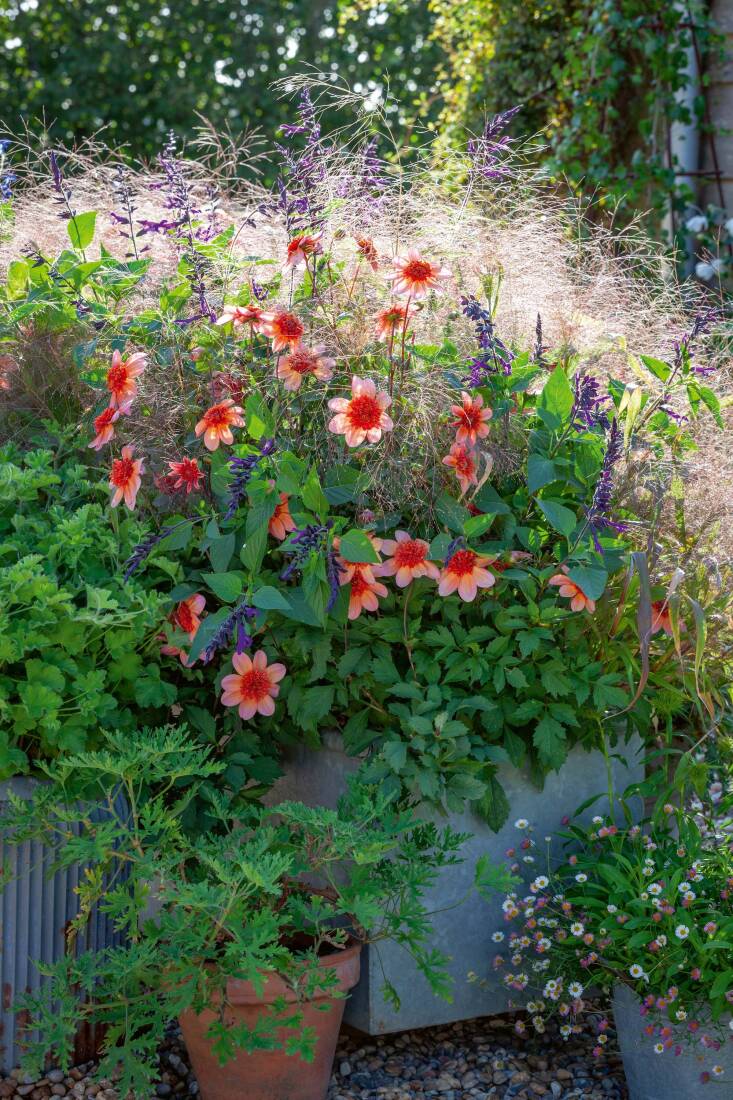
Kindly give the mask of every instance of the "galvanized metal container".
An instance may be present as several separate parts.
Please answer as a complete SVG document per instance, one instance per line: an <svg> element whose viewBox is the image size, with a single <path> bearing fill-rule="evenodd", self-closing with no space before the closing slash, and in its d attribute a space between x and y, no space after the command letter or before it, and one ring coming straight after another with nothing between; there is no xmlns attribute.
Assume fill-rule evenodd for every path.
<svg viewBox="0 0 733 1100"><path fill-rule="evenodd" d="M29 1022L12 1009L19 994L39 990L46 980L38 972L35 962L54 963L65 954L65 930L79 910L76 888L84 873L84 866L78 865L50 874L55 852L39 841L27 841L20 844L10 843L6 836L0 835L0 864L11 879L0 895L0 987L2 994L0 1017L0 1070L5 1074L18 1065L22 1052L22 1033ZM98 950L121 943L121 938L106 915L97 911L92 914L87 931L77 944L77 951ZM0 811L7 802L9 791L22 798L31 798L37 780L17 778L0 784ZM79 1062L94 1056L95 1035L81 1032L76 1039ZM109 810L102 806L85 810L94 821L108 816ZM115 807L116 812L124 813L127 805L120 796Z"/></svg>

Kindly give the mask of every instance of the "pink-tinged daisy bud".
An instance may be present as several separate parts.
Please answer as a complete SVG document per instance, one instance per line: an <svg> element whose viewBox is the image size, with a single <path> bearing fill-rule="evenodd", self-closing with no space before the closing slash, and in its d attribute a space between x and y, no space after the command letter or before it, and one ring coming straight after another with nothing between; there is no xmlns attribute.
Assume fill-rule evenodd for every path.
<svg viewBox="0 0 733 1100"><path fill-rule="evenodd" d="M568 567L563 565L560 572L549 579L549 585L559 586L559 595L571 600L570 606L573 611L581 611L585 609L590 613L595 611L595 601L586 596L582 589L567 576Z"/></svg>
<svg viewBox="0 0 733 1100"><path fill-rule="evenodd" d="M437 263L423 257L414 249L409 249L405 257L398 256L392 261L393 273L390 277L394 295L408 295L415 300L427 295L430 291L441 292L446 289L445 284L451 277L451 271Z"/></svg>
<svg viewBox="0 0 733 1100"><path fill-rule="evenodd" d="M286 390L294 392L299 389L305 376L311 375L320 381L328 381L332 378L335 366L335 360L325 356L325 347L319 346L312 349L299 347L279 360L277 368L277 375L283 382Z"/></svg>
<svg viewBox="0 0 733 1100"><path fill-rule="evenodd" d="M464 390L461 395L462 399L462 405L452 405L451 410L455 418L451 426L456 429L456 442L463 445L475 446L478 440L489 435L489 426L488 422L492 416L492 410L483 408L483 397L479 395L473 398Z"/></svg>
<svg viewBox="0 0 733 1100"><path fill-rule="evenodd" d="M235 673L224 677L222 681L222 694L221 701L224 706L237 707L240 717L244 720L250 720L258 713L265 716L271 716L275 709L274 699L279 695L279 683L286 674L286 668L281 662L268 665L266 653L261 650L254 653L252 657L244 653L235 653L232 659Z"/></svg>
<svg viewBox="0 0 733 1100"><path fill-rule="evenodd" d="M106 376L106 383L110 396L110 405L122 412L129 411L129 406L137 394L137 386L136 379L144 372L147 362L147 356L141 352L134 353L127 360L123 360L119 350L114 350L112 357L112 364Z"/></svg>
<svg viewBox="0 0 733 1100"><path fill-rule="evenodd" d="M141 475L144 471L144 458L133 459L134 448L131 444L122 448L121 457L113 461L109 481L110 488L113 490L110 502L112 507L117 507L122 500L131 512L135 507L136 499L141 483Z"/></svg>
<svg viewBox="0 0 733 1100"><path fill-rule="evenodd" d="M203 436L205 447L211 451L215 451L221 443L230 444L234 442L233 435L231 431L231 427L243 427L245 422L242 417L243 409L235 404L233 399L229 398L224 401L210 407L204 414L201 420L196 424L195 433L197 437Z"/></svg>
<svg viewBox="0 0 733 1100"><path fill-rule="evenodd" d="M374 381L367 379L362 379L354 375L352 379L352 398L332 398L328 403L331 410L337 414L329 421L328 428L332 433L344 435L348 447L355 447L366 441L370 443L378 443L384 432L392 431L394 425L386 410L391 404L391 399L385 391L377 391Z"/></svg>

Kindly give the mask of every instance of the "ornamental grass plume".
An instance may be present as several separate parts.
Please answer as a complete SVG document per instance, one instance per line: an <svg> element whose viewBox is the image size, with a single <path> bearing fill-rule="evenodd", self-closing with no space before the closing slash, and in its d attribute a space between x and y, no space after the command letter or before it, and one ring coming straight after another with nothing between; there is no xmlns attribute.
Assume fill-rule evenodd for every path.
<svg viewBox="0 0 733 1100"><path fill-rule="evenodd" d="M664 261L635 226L622 232L594 222L537 176L521 146L508 146L497 123L468 150L437 161L429 149L404 161L381 162L363 128L336 140L320 133L320 108L340 94L346 111L358 103L355 97L296 80L300 114L278 145L282 176L273 196L245 166L263 154L257 134L243 148L205 127L186 153L167 144L156 164L120 172L121 157L93 142L74 150L57 149L54 163L75 211L97 210L97 245L146 267L145 278L122 290L116 309L120 324L165 299L175 324L127 386L134 399L129 412L123 404L125 437L145 453L149 472L162 478L181 459L180 443L192 398L202 414L229 402L234 414L241 400L222 396L220 377L243 392L248 387L245 346L223 363L220 353L188 339L194 320L209 317L228 332L269 338L282 384L315 405L348 400L325 386L369 353L378 335L396 364L387 397L399 386L403 401L380 416L381 443L362 460L384 510L396 509L407 492L429 508L444 457L452 455L465 468L464 483L475 484L470 455L462 457L441 418L454 395L430 357L438 332L447 335L474 384L489 371L509 372L518 348L533 348L543 368L575 356L582 370L579 422L602 409L589 390L591 376L603 391L607 375L634 378L627 351L672 360L692 292L675 286ZM73 344L84 348L84 363L63 354L49 362L41 352L50 335L30 317L6 349L20 367L0 395L0 433L10 436L21 429L17 413L26 409L45 419L70 403L87 438L108 452L116 440L93 432L92 420L105 412L79 375L108 368L85 302L78 303ZM39 137L29 132L11 159L16 176L14 218L0 242L0 264L5 268L25 251L51 260L68 247L67 219L59 219L59 185ZM690 513L696 519L733 509L733 459L711 431L700 429L698 453L685 458ZM332 281L313 309L292 308L327 251ZM490 449L495 471L511 471L526 441L496 434ZM339 440L327 432L304 443L326 465L334 463ZM187 264L193 293L185 311L176 312L175 289ZM209 445L218 447L237 420L207 428ZM122 362L133 363L141 348L132 340L114 350ZM353 440L361 430L342 409L333 418ZM226 238L203 257L197 245L211 243L219 232ZM732 386L724 363L718 372L719 391ZM247 284L250 301L234 301Z"/></svg>

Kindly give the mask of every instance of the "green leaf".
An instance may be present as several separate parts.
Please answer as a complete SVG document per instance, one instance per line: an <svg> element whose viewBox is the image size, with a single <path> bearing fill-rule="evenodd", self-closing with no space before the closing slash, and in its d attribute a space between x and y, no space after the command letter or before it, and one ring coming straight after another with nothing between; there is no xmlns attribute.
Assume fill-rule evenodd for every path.
<svg viewBox="0 0 733 1100"><path fill-rule="evenodd" d="M77 214L67 222L67 232L73 247L81 251L87 248L92 242L94 235L97 215L95 211L89 211L81 214Z"/></svg>
<svg viewBox="0 0 733 1100"><path fill-rule="evenodd" d="M538 753L539 759L544 767L558 771L566 759L567 753L565 728L547 713L536 726L533 735L533 742Z"/></svg>
<svg viewBox="0 0 733 1100"><path fill-rule="evenodd" d="M248 397L245 404L245 412L246 426L248 433L254 440L258 441L267 435L271 435L274 430L274 422L271 413L264 400L259 393L253 392Z"/></svg>
<svg viewBox="0 0 733 1100"><path fill-rule="evenodd" d="M382 753L386 761L392 770L399 774L405 765L407 757L407 746L405 742L401 741L388 741L383 745Z"/></svg>
<svg viewBox="0 0 733 1100"><path fill-rule="evenodd" d="M202 578L210 589L225 603L233 603L240 597L243 591L244 584L242 574L235 572L224 572L220 573L202 573Z"/></svg>
<svg viewBox="0 0 733 1100"><path fill-rule="evenodd" d="M240 559L245 567L252 573L256 573L259 569L265 554L267 545L268 527L267 522L263 523L256 527L252 526L255 521L255 517L248 514L245 532L246 541L240 552Z"/></svg>
<svg viewBox="0 0 733 1100"><path fill-rule="evenodd" d="M443 493L438 496L435 506L435 510L438 517L448 528L458 534L462 534L465 522L470 518L470 513L467 508L459 503L455 498Z"/></svg>
<svg viewBox="0 0 733 1100"><path fill-rule="evenodd" d="M536 454L530 454L528 460L528 468L527 485L530 492L534 493L546 485L558 479L558 474L556 466L552 460Z"/></svg>
<svg viewBox="0 0 733 1100"><path fill-rule="evenodd" d="M721 407L720 402L716 394L708 387L698 384L697 389L701 399L713 416L719 428L724 429L725 425L721 413Z"/></svg>
<svg viewBox="0 0 733 1100"><path fill-rule="evenodd" d="M302 490L301 496L305 507L316 514L320 519L324 519L327 515L329 510L329 504L328 500L324 494L315 468L311 468Z"/></svg>
<svg viewBox="0 0 733 1100"><path fill-rule="evenodd" d="M478 816L488 824L492 831L497 832L502 828L510 813L510 804L503 787L492 773L486 780L486 789L480 799L474 803L473 807Z"/></svg>
<svg viewBox="0 0 733 1100"><path fill-rule="evenodd" d="M552 430L558 429L568 418L573 406L574 400L573 390L563 370L559 367L551 372L540 396L537 411L544 423Z"/></svg>
<svg viewBox="0 0 733 1100"><path fill-rule="evenodd" d="M464 523L464 533L467 538L479 537L487 531L492 525L495 519L495 515L491 513L473 516Z"/></svg>
<svg viewBox="0 0 733 1100"><path fill-rule="evenodd" d="M316 685L303 691L298 710L296 719L304 729L315 729L317 725L330 711L333 703L334 693L334 687L326 685Z"/></svg>
<svg viewBox="0 0 733 1100"><path fill-rule="evenodd" d="M209 556L213 570L218 573L222 573L226 571L229 564L235 548L235 537L234 533L230 533L210 540L209 548Z"/></svg>
<svg viewBox="0 0 733 1100"><path fill-rule="evenodd" d="M608 580L608 573L603 569L596 566L570 566L568 570L568 577L573 583L577 584L588 598L596 600L602 596Z"/></svg>
<svg viewBox="0 0 733 1100"><path fill-rule="evenodd" d="M663 382L667 381L671 372L671 368L669 364L651 356L641 354L639 358L645 367L658 379Z"/></svg>
<svg viewBox="0 0 733 1100"><path fill-rule="evenodd" d="M569 537L575 529L577 523L577 519L575 513L565 506L554 501L546 500L537 500L538 505L553 528L558 531L566 537Z"/></svg>
<svg viewBox="0 0 733 1100"><path fill-rule="evenodd" d="M254 593L251 602L254 607L264 610L271 610L290 611L290 604L282 592L271 586L263 586Z"/></svg>
<svg viewBox="0 0 733 1100"><path fill-rule="evenodd" d="M380 558L371 540L363 530L351 529L341 537L339 545L339 552L347 562L378 563Z"/></svg>

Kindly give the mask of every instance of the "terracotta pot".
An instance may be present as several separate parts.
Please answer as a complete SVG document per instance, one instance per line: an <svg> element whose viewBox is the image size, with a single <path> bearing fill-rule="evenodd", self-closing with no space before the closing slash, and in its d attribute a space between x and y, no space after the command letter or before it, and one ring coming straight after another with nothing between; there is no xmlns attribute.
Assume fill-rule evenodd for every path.
<svg viewBox="0 0 733 1100"><path fill-rule="evenodd" d="M314 1028L317 1036L314 1061L306 1062L296 1055L287 1055L283 1050L247 1052L241 1050L222 1066L211 1049L205 1034L217 1015L211 1009L198 1015L190 1010L181 1015L180 1025L203 1100L287 1100L325 1100L346 999L333 997L333 991L348 992L359 980L361 944L319 959L319 967L334 968L338 980L334 989L318 993L313 1000L297 1003L294 993L279 976L274 975L267 980L261 994L257 994L251 982L231 979L227 985L227 1005L225 1020L234 1027L240 1023L252 1028L265 1007L281 997L293 1005L292 1014L302 1011L303 1025ZM282 1038L293 1034L284 1028Z"/></svg>

